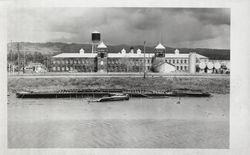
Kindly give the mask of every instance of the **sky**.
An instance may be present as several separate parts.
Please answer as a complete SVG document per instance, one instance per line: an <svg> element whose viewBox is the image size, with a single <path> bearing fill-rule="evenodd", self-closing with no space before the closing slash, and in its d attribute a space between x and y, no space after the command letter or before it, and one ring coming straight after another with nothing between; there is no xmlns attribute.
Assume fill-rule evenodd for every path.
<svg viewBox="0 0 250 155"><path fill-rule="evenodd" d="M95 8L35 8L17 8L9 10L8 17L8 40L28 42L54 42L77 43L89 43L91 40L91 32L98 30L101 34L101 40L108 45L118 45L122 44L133 45L142 45L145 40L147 46L154 46L160 42L166 46L180 48L203 48L230 49L230 9L224 8L103 8L99 7Z"/></svg>

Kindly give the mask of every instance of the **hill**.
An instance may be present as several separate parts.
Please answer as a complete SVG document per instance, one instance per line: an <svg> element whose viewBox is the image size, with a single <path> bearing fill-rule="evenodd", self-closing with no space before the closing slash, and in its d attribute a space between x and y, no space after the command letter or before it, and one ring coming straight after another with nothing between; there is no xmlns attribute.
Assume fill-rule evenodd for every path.
<svg viewBox="0 0 250 155"><path fill-rule="evenodd" d="M89 44L85 44L69 43L71 44L57 42L37 43L23 42L19 42L20 51L23 52L25 51L25 54L29 54L40 53L43 55L48 56L52 56L61 53L74 53L78 52L82 48L88 53L92 52L91 51L91 45ZM216 60L230 60L230 50L228 49L217 49L197 48L179 48L180 52L180 53L184 53L195 52L208 57L209 59ZM131 47L132 46L126 45L108 45L109 51L111 53L115 53L120 52L123 47L127 51L129 51ZM8 45L8 52L9 54L11 50L13 53L17 53L17 42L13 42L11 46L10 42ZM168 53L174 53L175 48L169 47L168 46L166 50L167 52ZM151 53L154 49L154 47L151 47L147 46L146 49L146 53ZM133 46L136 51L139 47L142 51L143 49L143 45L136 45L138 46Z"/></svg>

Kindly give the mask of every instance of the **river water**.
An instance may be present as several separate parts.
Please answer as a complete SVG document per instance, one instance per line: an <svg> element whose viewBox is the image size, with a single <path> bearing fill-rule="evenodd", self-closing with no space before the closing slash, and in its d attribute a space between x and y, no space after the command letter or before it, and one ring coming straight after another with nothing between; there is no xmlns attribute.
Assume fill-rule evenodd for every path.
<svg viewBox="0 0 250 155"><path fill-rule="evenodd" d="M67 99L16 99L13 93L8 99L8 144L9 148L229 148L229 94L223 95L214 94L213 97L205 98L178 98L174 97L155 99L132 98L128 101L112 102L101 102L103 103L94 102L88 103L88 99L71 98ZM180 100L180 104L176 103Z"/></svg>

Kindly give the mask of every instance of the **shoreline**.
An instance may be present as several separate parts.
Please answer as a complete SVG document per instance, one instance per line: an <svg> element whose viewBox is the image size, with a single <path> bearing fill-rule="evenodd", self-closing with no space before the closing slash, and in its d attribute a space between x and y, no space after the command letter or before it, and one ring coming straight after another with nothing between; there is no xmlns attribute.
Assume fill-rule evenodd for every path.
<svg viewBox="0 0 250 155"><path fill-rule="evenodd" d="M218 94L230 94L230 78L206 78L180 77L148 77L144 79L143 77L82 77L78 76L74 77L62 76L64 77L54 77L48 78L44 77L42 78L38 77L28 78L21 77L11 78L8 77L8 93L14 93L18 91L27 91L31 90L36 91L51 91L63 89L85 89L83 88L92 89L140 89L156 91L159 90L171 90L180 88L197 89L211 93Z"/></svg>

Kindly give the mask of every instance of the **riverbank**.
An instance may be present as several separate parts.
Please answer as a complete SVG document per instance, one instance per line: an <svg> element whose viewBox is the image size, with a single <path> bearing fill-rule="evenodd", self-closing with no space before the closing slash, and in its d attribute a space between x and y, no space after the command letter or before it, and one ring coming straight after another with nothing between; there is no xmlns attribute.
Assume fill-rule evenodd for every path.
<svg viewBox="0 0 250 155"><path fill-rule="evenodd" d="M199 90L207 91L211 93L222 94L229 94L230 90L230 77L220 78L204 78L180 77L148 77L144 79L143 77L77 77L79 76L74 77L70 77L64 76L66 77L42 78L23 78L25 77L8 78L8 93L14 93L18 91L32 90L39 91L51 90L50 91L61 89L78 89L87 88L91 89L104 88L102 89L111 88L137 89L154 90L170 90L178 88L201 89Z"/></svg>

